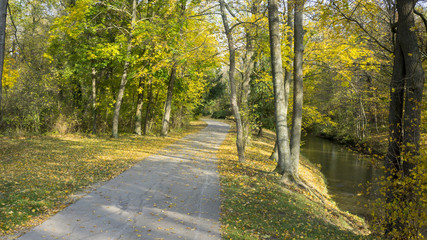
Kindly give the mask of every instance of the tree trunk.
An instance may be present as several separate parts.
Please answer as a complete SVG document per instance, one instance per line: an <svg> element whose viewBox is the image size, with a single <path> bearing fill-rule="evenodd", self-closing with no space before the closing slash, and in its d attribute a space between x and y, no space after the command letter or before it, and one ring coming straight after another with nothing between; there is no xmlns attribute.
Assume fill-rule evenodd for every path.
<svg viewBox="0 0 427 240"><path fill-rule="evenodd" d="M399 175L403 177L410 177L410 170L414 167L414 163L402 160L402 155L419 156L422 96L425 78L424 71L422 68L421 55L417 40L417 36L413 30L415 26L414 13L415 0L397 0L397 4L398 18L394 62L392 79L390 85L390 92L391 98L389 114L389 144L385 162L388 176L391 181L398 181ZM388 221L386 228L386 238L395 228L399 233L404 227L405 223L405 219L392 219L390 211ZM393 189L389 189L387 193L387 202L390 203L397 201L407 200L411 193L405 193L407 196L397 196Z"/></svg>
<svg viewBox="0 0 427 240"><path fill-rule="evenodd" d="M243 74L242 93L242 99L241 97L242 104L241 104L243 112L242 120L243 128L243 138L244 150L248 144L250 132L249 105L248 101L250 93L250 82L251 78L250 77L253 71L254 65L254 61L253 57L254 53L253 46L253 42L254 40L252 34L250 33L250 29L246 29L246 37L247 41L246 46L246 53L244 59L244 70Z"/></svg>
<svg viewBox="0 0 427 240"><path fill-rule="evenodd" d="M126 85L128 78L127 80L128 71L130 64L129 60L127 59L130 57L132 48L132 44L133 32L135 28L136 16L136 0L133 0L132 12L131 27L128 39L128 44L126 54L126 58L120 86L118 95L116 100L113 119L112 136L112 137L117 138L118 138L118 129L119 115L122 102Z"/></svg>
<svg viewBox="0 0 427 240"><path fill-rule="evenodd" d="M221 15L223 22L225 33L227 37L228 42L229 58L230 63L229 70L230 99L230 102L232 107L232 111L235 119L236 125L237 136L236 143L238 154L239 162L244 162L245 160L244 152L245 152L243 136L243 128L237 98L236 85L234 77L235 71L235 53L236 49L234 45L234 41L232 33L230 28L228 24L227 16L225 10L225 4L224 0L219 0L220 5Z"/></svg>
<svg viewBox="0 0 427 240"><path fill-rule="evenodd" d="M257 135L258 137L262 137L263 135L263 129L262 125L260 126L259 126Z"/></svg>
<svg viewBox="0 0 427 240"><path fill-rule="evenodd" d="M275 160L277 161L277 165L275 170L274 171L279 173L282 174L284 173L285 165L285 158L279 159L278 155L277 138L276 139L276 143L273 152L270 157L271 160ZM287 116L288 105L288 101L290 89L291 72L286 68L285 67L284 85L285 97L286 95L285 104L286 114ZM293 29L292 9L292 3L288 0L287 7L287 26L291 29ZM292 34L293 33L289 32L287 34L287 38L289 46L292 46L293 38ZM291 61L287 60L289 65L293 64L292 63ZM288 127L286 127L288 132L289 131ZM290 153L290 149L289 147L289 151Z"/></svg>
<svg viewBox="0 0 427 240"><path fill-rule="evenodd" d="M162 120L161 136L167 136L169 131L170 125L171 127L170 120L171 116L172 100L175 82L176 80L176 73L178 65L177 60L176 61L177 54L174 54L172 58L173 62L168 89L166 103L165 101L164 114ZM179 33L180 38L182 37L183 29L183 24L185 20L186 20L185 15L187 0L179 1L180 5L180 14L179 18L182 19L181 24L182 24L180 28Z"/></svg>
<svg viewBox="0 0 427 240"><path fill-rule="evenodd" d="M94 68L92 68L92 97L91 95L92 101L93 121L92 134L96 134L97 130L97 114L96 97L96 80L97 82L96 73L96 69Z"/></svg>
<svg viewBox="0 0 427 240"><path fill-rule="evenodd" d="M298 179L298 171L300 151L301 133L302 120L303 100L303 50L304 52L303 39L304 34L303 25L303 20L304 0L295 0L294 25L294 88L293 101L294 99L292 122L292 128L290 148L291 148L291 157L290 170L285 172L288 173L284 175L282 180L287 181L295 179ZM291 176L286 176L288 174Z"/></svg>
<svg viewBox="0 0 427 240"><path fill-rule="evenodd" d="M170 78L168 86L167 97L165 104L164 110L164 114L162 119L162 123L161 136L167 136L169 130L170 124L170 120L172 103L173 91L175 83L176 77L177 65L175 62L172 67L171 72Z"/></svg>
<svg viewBox="0 0 427 240"><path fill-rule="evenodd" d="M280 21L278 7L278 0L268 0L268 16L270 36L271 61L274 92L275 110L276 128L276 132L278 156L277 160L279 162L277 171L281 174L284 174L290 170L290 150L287 121L288 95L286 95L285 86L283 75L281 52L280 27Z"/></svg>
<svg viewBox="0 0 427 240"><path fill-rule="evenodd" d="M414 156L419 155L421 115L422 105L423 90L425 79L425 74L422 65L421 58L422 58L418 44L417 37L414 29L415 25L414 15L413 13L416 0L401 0L396 2L399 15L398 34L401 38L399 43L401 46L403 54L404 66L406 85L404 112L404 118L403 122L404 130L403 144L405 147L405 152L413 155ZM411 168L410 164L406 162L402 164L406 175L408 175Z"/></svg>
<svg viewBox="0 0 427 240"><path fill-rule="evenodd" d="M2 77L4 61L5 53L5 48L6 28L6 24L7 10L8 0L0 0L0 125L1 127L3 117L2 98Z"/></svg>
<svg viewBox="0 0 427 240"><path fill-rule="evenodd" d="M141 134L142 136L142 111L144 95L144 91L143 86L144 82L142 77L141 76L139 83L138 90L137 102L135 118L135 134L140 136Z"/></svg>
<svg viewBox="0 0 427 240"><path fill-rule="evenodd" d="M148 126L150 118L151 108L151 107L153 100L152 88L153 89L152 83L152 79L150 79L149 82L148 97L147 95L148 101L146 109L146 113L145 117L144 126L143 134L146 135L147 135L148 131Z"/></svg>

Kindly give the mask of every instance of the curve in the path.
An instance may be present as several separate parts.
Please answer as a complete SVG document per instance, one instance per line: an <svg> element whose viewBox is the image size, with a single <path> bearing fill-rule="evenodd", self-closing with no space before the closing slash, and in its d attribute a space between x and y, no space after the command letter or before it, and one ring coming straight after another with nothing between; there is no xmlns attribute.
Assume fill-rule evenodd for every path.
<svg viewBox="0 0 427 240"><path fill-rule="evenodd" d="M204 120L209 124L206 128L195 134L188 135L160 152L147 158L76 202L21 237L20 240L57 239L75 240L80 239L98 240L117 239L221 239L219 217L220 206L219 177L217 166L216 152L226 136L230 125L212 120Z"/></svg>

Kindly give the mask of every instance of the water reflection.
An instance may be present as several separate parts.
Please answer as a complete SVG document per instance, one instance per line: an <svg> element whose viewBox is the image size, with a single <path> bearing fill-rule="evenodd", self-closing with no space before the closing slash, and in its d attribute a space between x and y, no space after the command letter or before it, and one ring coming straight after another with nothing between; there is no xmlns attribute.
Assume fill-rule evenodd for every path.
<svg viewBox="0 0 427 240"><path fill-rule="evenodd" d="M340 209L363 216L368 215L368 210L364 206L368 198L373 198L373 196L366 196L358 194L365 189L359 184L364 184L368 182L373 182L376 177L380 174L379 170L371 164L370 160L360 154L352 152L345 148L328 140L311 136L303 137L304 144L301 149L301 154L313 163L321 165L321 171L326 177L329 192L337 203Z"/></svg>

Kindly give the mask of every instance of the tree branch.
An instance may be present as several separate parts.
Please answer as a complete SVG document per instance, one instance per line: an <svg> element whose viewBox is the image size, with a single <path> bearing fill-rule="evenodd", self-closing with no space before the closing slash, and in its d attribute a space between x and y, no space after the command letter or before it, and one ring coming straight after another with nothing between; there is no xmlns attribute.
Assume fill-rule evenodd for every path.
<svg viewBox="0 0 427 240"><path fill-rule="evenodd" d="M420 12L415 9L414 8L414 13L419 16L422 20L426 29L427 32L427 20L425 16Z"/></svg>
<svg viewBox="0 0 427 240"><path fill-rule="evenodd" d="M370 33L359 21L350 16L348 16L340 10L338 6L333 2L333 4L338 12L342 17L348 21L355 23L363 32L376 43L382 48L390 53L392 53L394 52L383 44Z"/></svg>
<svg viewBox="0 0 427 240"><path fill-rule="evenodd" d="M36 75L40 76L40 69L35 69L30 63L27 58L24 49L24 48L20 43L17 34L18 31L15 23L13 17L9 4L7 4L7 6L9 13L9 17L11 21L13 27L15 31L14 30L14 34L15 40L19 48L21 49L22 57L27 66L35 73L36 73Z"/></svg>

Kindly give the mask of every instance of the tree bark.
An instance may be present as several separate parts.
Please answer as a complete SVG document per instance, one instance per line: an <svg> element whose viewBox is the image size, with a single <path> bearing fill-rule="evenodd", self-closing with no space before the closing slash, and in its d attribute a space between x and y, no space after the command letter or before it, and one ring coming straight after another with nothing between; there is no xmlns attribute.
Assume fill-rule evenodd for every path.
<svg viewBox="0 0 427 240"><path fill-rule="evenodd" d="M91 95L92 101L93 121L92 132L92 134L96 134L97 130L97 114L96 97L96 80L97 82L96 73L96 69L94 68L92 68L92 97Z"/></svg>
<svg viewBox="0 0 427 240"><path fill-rule="evenodd" d="M123 98L126 85L128 79L127 78L129 67L130 65L129 58L131 54L131 51L133 47L132 45L133 33L135 28L136 18L136 0L133 0L132 11L131 28L129 33L127 49L126 54L126 59L125 61L123 73L121 78L121 82L118 95L116 100L113 119L112 136L112 137L117 138L118 138L118 126L120 110Z"/></svg>
<svg viewBox="0 0 427 240"><path fill-rule="evenodd" d="M250 85L251 75L253 71L254 65L254 61L253 57L254 53L253 46L253 42L254 40L252 34L250 33L250 29L246 29L246 37L247 41L246 46L246 53L244 59L244 70L243 74L242 93L242 105L243 114L242 118L243 130L243 138L244 150L248 144L250 132L249 105L248 101L250 93Z"/></svg>
<svg viewBox="0 0 427 240"><path fill-rule="evenodd" d="M6 28L6 24L7 10L8 0L0 0L0 126L1 126L3 118L2 97L2 77L4 61L5 53L5 48Z"/></svg>
<svg viewBox="0 0 427 240"><path fill-rule="evenodd" d="M290 171L290 150L287 121L288 95L286 95L282 64L281 51L280 28L280 21L278 7L278 0L268 0L268 16L270 36L271 61L274 92L275 109L276 129L276 137L278 156L277 160L279 162L277 171L282 175Z"/></svg>
<svg viewBox="0 0 427 240"><path fill-rule="evenodd" d="M284 172L285 167L285 163L284 159L279 159L278 154L277 141L277 137L276 139L276 143L273 152L270 157L271 160L275 160L277 161L277 165L275 170L273 171L283 174ZM284 76L284 89L286 98L285 101L285 108L288 109L288 101L290 89L291 73L286 67L284 70L285 71ZM287 25L289 29L293 29L292 9L293 9L291 1L287 1ZM291 32L287 32L287 34L286 34L289 46L292 46L293 40L293 36ZM289 60L287 60L289 66L293 63Z"/></svg>
<svg viewBox="0 0 427 240"><path fill-rule="evenodd" d="M169 131L170 125L171 112L172 104L172 100L175 82L176 80L176 73L178 65L176 58L176 54L174 54L172 58L173 62L168 89L166 103L165 101L164 114L162 120L161 136L167 136ZM187 0L179 1L180 5L180 14L179 18L184 20L180 23L184 23L185 19L185 15L186 7ZM183 28L182 24L179 31L179 36L182 37Z"/></svg>
<svg viewBox="0 0 427 240"><path fill-rule="evenodd" d="M149 85L148 93L147 99L148 97L148 102L147 104L145 117L144 126L143 134L146 135L147 135L148 131L148 126L150 118L151 108L151 107L153 100L152 88L153 89L152 83L152 79L150 78L148 85Z"/></svg>
<svg viewBox="0 0 427 240"><path fill-rule="evenodd" d="M404 134L403 143L405 147L405 152L414 156L419 155L421 115L422 105L423 90L425 79L425 73L422 66L421 55L415 31L414 8L417 1L413 0L399 0L397 6L399 15L398 34L401 38L400 44L403 54L404 66L406 85L406 89L404 111ZM410 163L404 161L403 168L407 176L412 167Z"/></svg>
<svg viewBox="0 0 427 240"><path fill-rule="evenodd" d="M304 0L295 0L294 25L294 82L293 97L294 103L293 107L292 126L291 141L290 145L291 151L291 163L289 172L286 173L292 175L290 176L283 175L284 178L291 178L283 180L288 181L294 179L298 179L298 171L300 151L301 133L302 120L303 100L303 50L304 52L303 39L304 34L303 25L303 20Z"/></svg>
<svg viewBox="0 0 427 240"><path fill-rule="evenodd" d="M163 117L162 122L161 136L167 136L169 130L170 124L170 120L172 103L173 91L175 83L176 77L177 65L178 64L174 63L171 70L170 78L168 86L167 97L165 104Z"/></svg>
<svg viewBox="0 0 427 240"><path fill-rule="evenodd" d="M230 99L230 102L232 107L232 111L235 119L236 125L237 136L236 143L238 154L239 162L244 162L245 160L244 152L245 152L243 136L243 127L237 99L236 85L234 77L235 73L235 66L236 62L235 57L235 53L236 49L234 45L234 40L228 22L227 16L225 10L226 6L224 0L219 0L220 5L221 15L223 22L225 33L227 37L228 42L229 58L230 63L229 70Z"/></svg>
<svg viewBox="0 0 427 240"><path fill-rule="evenodd" d="M410 177L410 171L415 165L415 163L402 159L402 155L411 156L419 156L421 115L422 98L425 76L421 61L421 55L414 29L415 25L414 16L414 12L415 0L397 0L397 8L398 16L395 51L392 79L390 85L390 93L391 97L389 113L389 145L385 160L385 164L387 169L387 174L391 181L398 181L399 175L403 177ZM385 233L386 237L395 229L400 232L405 224L403 219L393 219L389 217ZM392 188L387 191L387 202L392 203L397 200L407 199L412 193L404 193L408 196L396 196Z"/></svg>
<svg viewBox="0 0 427 240"><path fill-rule="evenodd" d="M144 95L144 91L143 87L144 83L143 79L141 76L139 83L138 90L137 102L135 118L135 134L140 136L141 134L142 136L142 111Z"/></svg>

